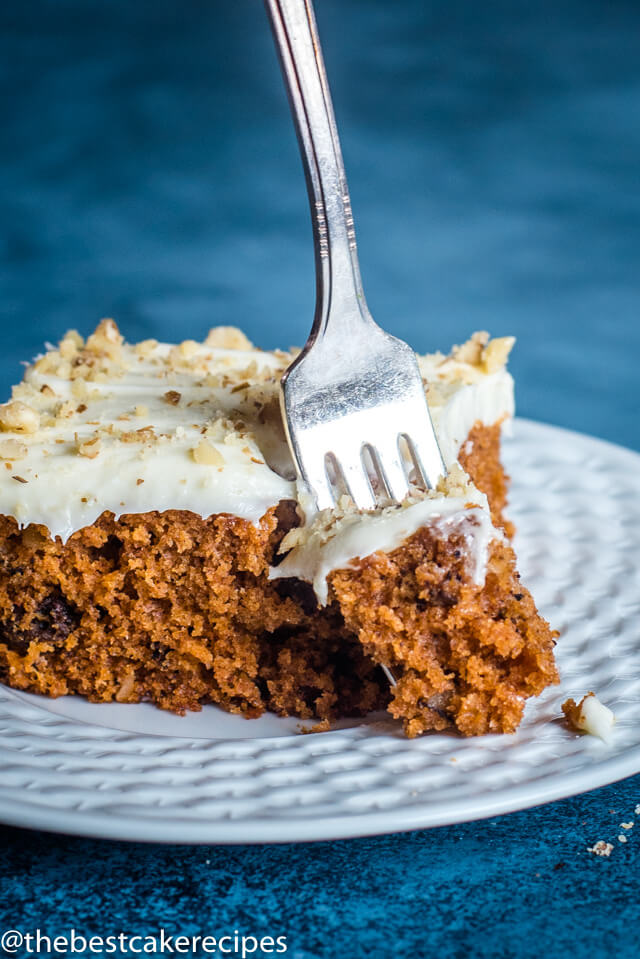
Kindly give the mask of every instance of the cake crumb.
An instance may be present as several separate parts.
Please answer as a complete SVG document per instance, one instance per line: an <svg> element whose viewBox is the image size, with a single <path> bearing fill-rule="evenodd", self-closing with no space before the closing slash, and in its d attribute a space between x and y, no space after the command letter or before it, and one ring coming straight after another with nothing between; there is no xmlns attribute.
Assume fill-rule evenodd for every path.
<svg viewBox="0 0 640 959"><path fill-rule="evenodd" d="M575 731L582 732L595 736L606 742L610 741L611 736L615 722L615 717L612 711L598 700L594 692L590 690L578 704L571 698L562 703L562 710L569 724Z"/></svg>
<svg viewBox="0 0 640 959"><path fill-rule="evenodd" d="M627 842L627 838L624 834L620 834L617 838L620 843L625 843Z"/></svg>
<svg viewBox="0 0 640 959"><path fill-rule="evenodd" d="M629 822L625 822L621 823L621 828L626 829L624 830L629 830L634 827L634 823L635 822L631 821Z"/></svg>
<svg viewBox="0 0 640 959"><path fill-rule="evenodd" d="M603 856L608 857L614 849L613 845L602 840L596 842L593 847L588 847L587 851L588 851L598 856Z"/></svg>
<svg viewBox="0 0 640 959"><path fill-rule="evenodd" d="M305 726L299 725L299 730L301 734L310 734L330 731L331 727L330 719L326 718L311 726Z"/></svg>

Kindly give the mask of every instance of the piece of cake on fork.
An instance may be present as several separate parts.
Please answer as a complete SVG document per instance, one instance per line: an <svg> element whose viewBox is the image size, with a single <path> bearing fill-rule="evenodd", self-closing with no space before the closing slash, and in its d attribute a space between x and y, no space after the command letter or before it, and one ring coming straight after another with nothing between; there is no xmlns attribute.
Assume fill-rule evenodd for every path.
<svg viewBox="0 0 640 959"><path fill-rule="evenodd" d="M407 735L451 727L466 735L516 730L526 700L558 680L553 658L554 635L519 579L504 510L508 483L500 461L500 434L513 413L513 382L505 367L512 341L478 334L450 353L418 358L436 431L449 473L434 491L412 490L405 503L362 513L345 497L337 509L315 513L295 480L279 409L279 379L294 357L292 352L258 350L237 329L217 328L202 342L126 344L112 320L104 320L86 342L73 331L30 366L0 413L0 679L12 687L51 696L77 693L93 701L150 702L181 714L209 702L252 718L266 710L325 722L385 707L402 721ZM390 668L398 683L392 689L380 665Z"/></svg>

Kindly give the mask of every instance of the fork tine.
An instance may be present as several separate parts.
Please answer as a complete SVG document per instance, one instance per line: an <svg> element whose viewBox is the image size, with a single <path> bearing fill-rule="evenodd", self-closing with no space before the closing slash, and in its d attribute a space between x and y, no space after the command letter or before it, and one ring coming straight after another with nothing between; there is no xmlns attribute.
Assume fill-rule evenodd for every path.
<svg viewBox="0 0 640 959"><path fill-rule="evenodd" d="M397 438L388 442L372 447L372 452L377 469L389 497L397 502L401 502L407 495L409 491L409 481L398 449Z"/></svg>
<svg viewBox="0 0 640 959"><path fill-rule="evenodd" d="M304 456L299 459L302 477L310 488L314 496L318 510L331 509L335 508L335 497L327 473L324 451L320 450L311 452L308 448L305 448Z"/></svg>
<svg viewBox="0 0 640 959"><path fill-rule="evenodd" d="M402 434L407 443L414 462L427 488L435 488L439 480L446 472L445 465L430 421L424 428L415 430L412 435Z"/></svg>
<svg viewBox="0 0 640 959"><path fill-rule="evenodd" d="M352 451L347 457L336 457L336 461L352 498L359 509L370 510L376 508L376 500L367 475L361 456L354 460Z"/></svg>

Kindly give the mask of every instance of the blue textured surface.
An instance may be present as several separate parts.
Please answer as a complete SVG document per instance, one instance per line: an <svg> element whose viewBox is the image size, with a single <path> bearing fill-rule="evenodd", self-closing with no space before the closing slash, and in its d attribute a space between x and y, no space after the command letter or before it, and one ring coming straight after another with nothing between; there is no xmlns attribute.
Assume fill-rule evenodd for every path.
<svg viewBox="0 0 640 959"><path fill-rule="evenodd" d="M318 0L318 14L342 137L370 307L381 323L422 350L447 347L478 327L519 337L514 362L520 413L640 448L638 362L640 347L640 202L639 198L640 8L635 2L522 2ZM134 3L117 0L7 0L0 8L0 229L1 393L19 376L19 364L71 325L86 333L102 315L114 315L128 337L200 338L214 323L239 324L263 347L303 341L313 310L312 252L302 173L270 36L259 0ZM287 934L290 954L298 957L485 956L638 956L638 837L621 846L615 838L640 799L640 778L584 796L495 820L397 837L273 848L153 848L0 830L0 923L24 930L145 933L164 925L169 932ZM616 846L609 860L585 852L597 838Z"/></svg>

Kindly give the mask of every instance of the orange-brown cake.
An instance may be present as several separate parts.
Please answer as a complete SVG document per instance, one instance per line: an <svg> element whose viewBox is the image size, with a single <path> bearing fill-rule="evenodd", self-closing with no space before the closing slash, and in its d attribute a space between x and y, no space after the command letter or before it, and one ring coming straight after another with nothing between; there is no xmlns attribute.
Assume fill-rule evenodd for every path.
<svg viewBox="0 0 640 959"><path fill-rule="evenodd" d="M150 702L179 713L211 703L252 718L267 710L326 721L383 707L402 720L407 735L454 726L464 735L515 730L526 699L557 680L553 657L554 637L519 578L504 516L506 480L500 461L500 433L513 411L513 383L504 366L512 341L479 334L450 354L419 357L432 416L448 472L435 491L413 490L403 504L361 513L346 499L335 510L316 513L296 482L279 414L279 380L293 353L257 351L237 329L217 328L203 342L126 344L114 323L107 319L86 342L73 332L28 368L11 401L0 408L0 677L12 687L52 696L77 693L93 701ZM390 668L398 684L392 688L380 665Z"/></svg>

